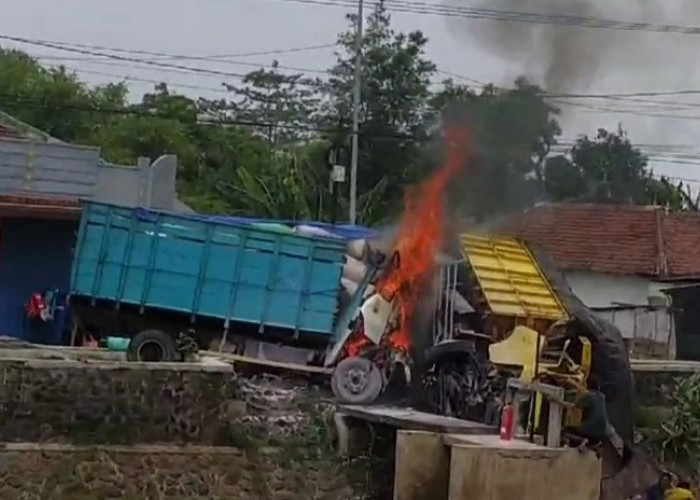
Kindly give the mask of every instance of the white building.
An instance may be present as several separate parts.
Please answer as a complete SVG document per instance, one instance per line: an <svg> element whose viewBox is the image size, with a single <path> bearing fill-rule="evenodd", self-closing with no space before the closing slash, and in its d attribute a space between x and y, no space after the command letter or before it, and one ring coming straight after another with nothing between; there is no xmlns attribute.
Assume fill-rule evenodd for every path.
<svg viewBox="0 0 700 500"><path fill-rule="evenodd" d="M700 213L672 213L663 208L604 204L582 204L564 203L542 205L511 218L502 227L500 232L520 237L548 253L565 275L575 293L586 305L617 325L630 347L631 354L637 357L653 356L675 358L676 350L673 305L663 290L682 284L700 281Z"/></svg>

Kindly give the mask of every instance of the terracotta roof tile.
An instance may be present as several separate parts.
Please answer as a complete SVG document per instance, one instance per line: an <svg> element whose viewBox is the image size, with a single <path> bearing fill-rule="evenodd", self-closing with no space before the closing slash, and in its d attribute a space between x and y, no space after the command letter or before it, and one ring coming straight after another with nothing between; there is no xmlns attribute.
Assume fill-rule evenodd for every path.
<svg viewBox="0 0 700 500"><path fill-rule="evenodd" d="M499 228L498 233L518 236L548 252L562 269L594 271L615 274L640 275L670 278L700 277L700 213L668 213L664 208L595 204L569 204L565 203L539 206L511 218Z"/></svg>
<svg viewBox="0 0 700 500"><path fill-rule="evenodd" d="M0 138L10 138L14 139L21 138L21 135L15 130L9 127L2 124L0 124Z"/></svg>

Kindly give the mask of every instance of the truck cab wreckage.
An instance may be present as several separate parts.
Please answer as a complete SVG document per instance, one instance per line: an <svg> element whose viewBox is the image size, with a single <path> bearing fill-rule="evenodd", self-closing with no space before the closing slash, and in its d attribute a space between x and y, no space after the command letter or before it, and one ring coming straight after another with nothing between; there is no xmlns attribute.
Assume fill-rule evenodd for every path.
<svg viewBox="0 0 700 500"><path fill-rule="evenodd" d="M326 357L326 366L334 367L331 386L340 403L371 404L380 400L387 388L398 385L409 389L411 404L429 412L499 426L506 396L508 379L514 379L526 384L535 382L563 388L568 399L575 395L574 388L586 386L589 377L595 376L606 399L608 418L617 438L611 441L612 459L605 459L607 472L614 472L625 466L627 449L622 444L632 441L632 381L628 358L620 333L614 326L593 315L572 292L561 273L542 255L518 239L461 234L450 257L443 254L434 259L429 278L412 276L410 266L416 266L397 244L389 259L375 256L338 326L337 341ZM532 435L546 433L546 410L550 402L539 392L524 407L516 408L522 426L519 432ZM582 417L579 409L571 408L564 411L562 427L576 427Z"/></svg>

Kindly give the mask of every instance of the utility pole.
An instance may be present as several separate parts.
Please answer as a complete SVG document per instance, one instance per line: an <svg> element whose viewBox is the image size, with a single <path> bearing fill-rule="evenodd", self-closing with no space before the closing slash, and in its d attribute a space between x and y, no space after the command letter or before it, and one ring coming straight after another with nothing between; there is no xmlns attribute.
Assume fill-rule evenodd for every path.
<svg viewBox="0 0 700 500"><path fill-rule="evenodd" d="M355 63L353 103L352 116L352 132L350 184L349 217L350 224L356 225L357 184L359 145L359 114L361 94L362 41L363 35L363 4L364 0L358 0L358 8L356 24L355 49Z"/></svg>

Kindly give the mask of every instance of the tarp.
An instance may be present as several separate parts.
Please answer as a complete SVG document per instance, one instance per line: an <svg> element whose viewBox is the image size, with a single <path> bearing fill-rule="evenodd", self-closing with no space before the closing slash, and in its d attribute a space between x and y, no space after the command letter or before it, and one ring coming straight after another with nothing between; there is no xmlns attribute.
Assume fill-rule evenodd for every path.
<svg viewBox="0 0 700 500"><path fill-rule="evenodd" d="M535 247L528 245L555 292L573 320L572 328L590 339L592 346L592 372L605 396L609 421L623 440L628 444L633 442L633 378L628 353L619 329L611 323L596 316L574 293L563 275L547 255Z"/></svg>
<svg viewBox="0 0 700 500"><path fill-rule="evenodd" d="M240 217L224 215L178 214L179 217L235 226L245 226L265 224L283 225L293 228L297 226L307 226L326 231L336 237L345 240L370 239L376 238L379 233L372 229L360 226L354 226L347 224L333 224L324 222L308 221L298 221L279 219L271 219ZM139 208L136 212L140 218L149 218L158 213L149 209Z"/></svg>

